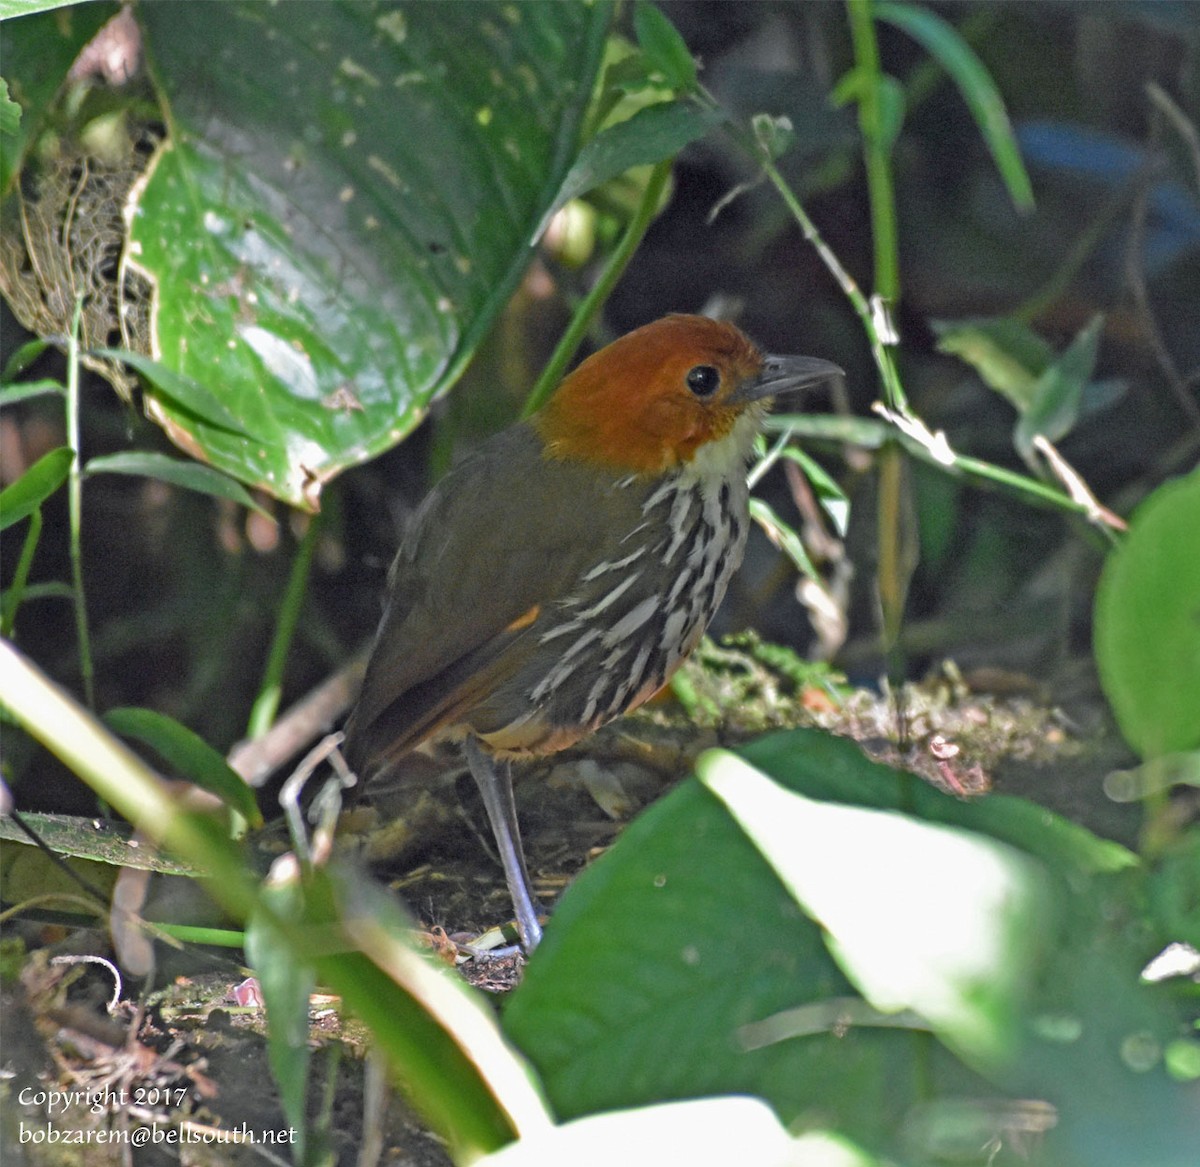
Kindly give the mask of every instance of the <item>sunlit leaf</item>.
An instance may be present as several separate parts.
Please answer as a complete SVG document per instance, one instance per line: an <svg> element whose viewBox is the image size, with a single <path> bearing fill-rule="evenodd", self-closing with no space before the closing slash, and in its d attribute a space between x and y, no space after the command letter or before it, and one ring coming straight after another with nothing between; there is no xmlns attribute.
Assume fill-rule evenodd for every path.
<svg viewBox="0 0 1200 1167"><path fill-rule="evenodd" d="M848 1144L840 1147L841 1158L817 1158L815 1145L809 1148L810 1157L798 1158L796 1144L767 1105L756 1099L741 1097L719 1097L684 1101L591 1116L542 1130L481 1160L476 1167L601 1167L629 1160L632 1148L669 1148L673 1160L680 1163L721 1164L744 1160L760 1167L865 1167L873 1162L865 1156L855 1157Z"/></svg>
<svg viewBox="0 0 1200 1167"><path fill-rule="evenodd" d="M928 1020L949 1043L993 1062L1008 1053L1013 1037L1013 1021L1047 937L1044 928L1053 915L1046 881L1027 856L985 837L887 812L818 802L785 789L732 753L710 751L697 762L701 781L720 797L806 911L824 927L838 963L871 1004L886 1013L908 1008ZM870 869L888 872L885 880L863 878Z"/></svg>
<svg viewBox="0 0 1200 1167"><path fill-rule="evenodd" d="M255 438L249 443L203 427L193 430L212 464L301 506L315 506L322 484L343 469L392 446L419 422L430 399L456 379L532 257L528 239L562 181L599 62L610 6L548 3L421 4L380 10L368 5L204 3L139 8L180 134L159 158L140 201L132 232L138 264L158 286L157 341L163 362L211 385L218 369L222 395Z"/></svg>

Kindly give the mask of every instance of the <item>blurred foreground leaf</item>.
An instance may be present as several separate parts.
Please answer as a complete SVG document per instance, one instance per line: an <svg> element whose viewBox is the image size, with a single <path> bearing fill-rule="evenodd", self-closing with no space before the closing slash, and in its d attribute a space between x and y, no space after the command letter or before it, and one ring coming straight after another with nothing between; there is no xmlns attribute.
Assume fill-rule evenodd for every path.
<svg viewBox="0 0 1200 1167"><path fill-rule="evenodd" d="M743 1092L769 1101L786 1125L820 1125L894 1161L1011 1164L1027 1161L1053 1167L1126 1167L1132 1162L1184 1167L1197 1161L1196 1087L1171 1080L1165 1058L1186 1011L1138 981L1155 942L1134 928L1145 873L1130 852L1023 800L996 796L964 803L864 757L856 744L811 730L768 736L738 752L746 763L775 780L779 799L802 795L799 829L774 805L764 817L805 874L799 903L716 799L697 783L686 783L647 811L567 891L505 1014L505 1026L539 1069L560 1115L569 1116L672 1099ZM869 990L865 1001L849 980Z"/></svg>

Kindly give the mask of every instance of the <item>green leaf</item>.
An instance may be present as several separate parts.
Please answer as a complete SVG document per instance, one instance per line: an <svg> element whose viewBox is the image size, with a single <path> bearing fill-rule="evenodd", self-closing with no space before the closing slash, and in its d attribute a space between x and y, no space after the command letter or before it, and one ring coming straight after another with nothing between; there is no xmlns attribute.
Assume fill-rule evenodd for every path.
<svg viewBox="0 0 1200 1167"><path fill-rule="evenodd" d="M1104 317L1098 314L1083 328L1064 352L1041 374L1033 388L1032 399L1018 421L1014 437L1016 448L1028 462L1033 460L1033 438L1040 434L1055 443L1073 427L1077 418L1083 389L1091 379L1095 366Z"/></svg>
<svg viewBox="0 0 1200 1167"><path fill-rule="evenodd" d="M405 939L415 924L386 889L363 877L360 869L336 863L314 870L306 884L305 935L323 939L309 949L320 980L342 996L347 1007L368 1027L374 1044L401 1076L415 1106L449 1143L453 1161L466 1163L509 1142L516 1134L531 1135L549 1127L551 1117L525 1059L502 1037L493 1009L454 972L431 962L427 953L418 953Z"/></svg>
<svg viewBox="0 0 1200 1167"><path fill-rule="evenodd" d="M790 558L797 569L812 580L820 578L813 565L800 537L788 524L783 521L770 505L760 498L752 497L749 501L749 510L752 518L756 521L773 544Z"/></svg>
<svg viewBox="0 0 1200 1167"><path fill-rule="evenodd" d="M1144 760L1200 747L1200 535L1200 470L1161 485L1135 510L1126 539L1105 563L1095 600L1094 646L1101 682L1125 739Z"/></svg>
<svg viewBox="0 0 1200 1167"><path fill-rule="evenodd" d="M87 463L85 470L86 475L109 473L149 477L192 491L231 500L266 517L271 517L238 482L217 470L199 463L173 458L157 452L130 451L95 457Z"/></svg>
<svg viewBox="0 0 1200 1167"><path fill-rule="evenodd" d="M0 374L0 382L6 387L49 347L48 342L36 337L20 345L4 362L3 370Z"/></svg>
<svg viewBox="0 0 1200 1167"><path fill-rule="evenodd" d="M888 1014L910 1009L927 1020L945 1041L977 1058L997 1065L1011 1056L1016 1036L1014 1021L1031 984L1037 960L1046 947L1053 915L1048 882L1041 868L1014 849L980 835L890 812L818 802L784 788L728 751L708 751L697 761L698 776L724 803L807 913L824 927L831 950L841 968L874 1007ZM872 866L890 873L886 881L861 878Z"/></svg>
<svg viewBox="0 0 1200 1167"><path fill-rule="evenodd" d="M181 776L197 786L218 796L255 828L261 825L263 821L252 790L240 776L229 767L222 755L191 730L170 717L149 709L129 707L110 710L102 719L115 733L140 741L154 749Z"/></svg>
<svg viewBox="0 0 1200 1167"><path fill-rule="evenodd" d="M878 2L872 7L873 15L899 28L921 44L945 69L961 93L994 159L1014 205L1020 210L1027 211L1034 208L1033 193L1003 101L991 77L975 53L952 26L929 9L891 2Z"/></svg>
<svg viewBox="0 0 1200 1167"><path fill-rule="evenodd" d="M20 145L21 107L10 99L7 81L0 76L0 156L3 160L0 164L0 193L6 189L8 180L15 167Z"/></svg>
<svg viewBox="0 0 1200 1167"><path fill-rule="evenodd" d="M848 529L850 514L850 502L845 492L832 476L814 459L799 447L787 446L781 455L800 466L822 506L832 521L839 538L844 538Z"/></svg>
<svg viewBox="0 0 1200 1167"><path fill-rule="evenodd" d="M0 530L4 530L28 516L56 492L68 476L74 455L72 450L67 447L60 447L44 455L14 482L0 492Z"/></svg>
<svg viewBox="0 0 1200 1167"><path fill-rule="evenodd" d="M776 116L765 113L756 113L751 118L751 125L754 136L767 158L775 161L784 154L795 141L796 133L791 119L783 115Z"/></svg>
<svg viewBox="0 0 1200 1167"><path fill-rule="evenodd" d="M713 127L727 119L724 111L706 109L688 101L670 101L645 107L627 119L603 130L584 146L535 232L534 241L544 232L554 214L563 206L634 167L653 164L674 156L688 144L702 137Z"/></svg>
<svg viewBox="0 0 1200 1167"><path fill-rule="evenodd" d="M949 980L957 986L939 1023L984 1039L971 1069L926 1032L918 1014L884 1014L857 996L830 956L823 933L794 903L758 850L703 787L687 782L644 813L567 890L505 1013L505 1026L539 1068L560 1116L639 1105L648 1100L740 1092L765 1099L788 1127L816 1120L898 1162L975 1162L979 1147L1007 1142L1013 1131L1042 1132L1046 1162L1059 1167L1124 1167L1133 1161L1187 1167L1195 1160L1194 1094L1168 1079L1162 1056L1168 1038L1180 1032L1186 1010L1138 985L1147 940L1128 927L1140 915L1137 860L1128 851L1023 800L996 796L964 803L864 757L856 743L813 731L794 731L760 739L739 752L751 765L820 806L803 841L820 848L824 828L860 855L857 865L835 854L814 884L857 924L866 958L880 977L888 976L870 930L881 923L869 893L889 901L888 883L904 884L906 873L846 828L867 821L840 813L859 806L886 812L870 821L934 882L914 891L931 898L930 916L945 907L944 952L985 977L973 996L964 980L946 976L937 929L921 926L934 973L909 969L922 992ZM972 916L970 898L953 886L962 877L988 891L977 906L982 917L1030 908L1032 929L984 968L956 937L956 926L995 940L994 923ZM920 917L924 907L891 901L902 919ZM908 937L899 937L893 959L904 965ZM921 853L930 846L943 862L930 864ZM1013 1042L1000 1017L1011 1010ZM1057 929L1047 937L1045 908ZM998 1050L986 1042L1004 1029ZM937 822L951 829L925 834Z"/></svg>
<svg viewBox="0 0 1200 1167"><path fill-rule="evenodd" d="M850 1048L822 1029L784 1049L749 1048L742 1027L803 1003L849 996L852 990L828 954L817 927L798 913L770 868L712 796L692 781L674 790L627 826L611 849L578 876L559 903L542 942L502 1015L505 1029L538 1068L554 1108L562 1119L644 1104L649 1101L738 1092L766 1099L787 1124L803 1113L820 1114L831 1125L845 1130L858 1107L855 1099L870 1095L870 1074L894 1069L897 1086L886 1108L903 1108L901 1034L861 1032Z"/></svg>
<svg viewBox="0 0 1200 1167"><path fill-rule="evenodd" d="M937 351L957 356L974 368L986 385L1003 395L1022 413L1032 405L1038 380L1055 359L1053 347L1025 323L1012 317L994 317L929 322L937 337Z"/></svg>
<svg viewBox="0 0 1200 1167"><path fill-rule="evenodd" d="M0 21L79 4L81 0L0 0Z"/></svg>
<svg viewBox="0 0 1200 1167"><path fill-rule="evenodd" d="M906 99L903 85L895 78L886 74L874 75L864 71L860 66L845 71L830 94L830 102L838 108L860 100L867 85L876 85L878 90L880 140L885 149L891 149L899 135L906 111Z"/></svg>
<svg viewBox="0 0 1200 1167"><path fill-rule="evenodd" d="M399 442L420 420L431 399L455 382L534 255L528 242L567 173L601 58L613 5L495 2L394 6L231 2L137 7L174 131L131 206L130 257L155 287L155 353L162 364L208 389L236 418L250 440L173 399L161 401L160 421L174 440L218 468L296 505L315 508L324 482Z"/></svg>
<svg viewBox="0 0 1200 1167"><path fill-rule="evenodd" d="M39 134L47 119L49 107L77 56L95 34L119 9L115 3L34 4L18 6L20 0L0 0L10 6L3 28L3 71L11 98L22 110L19 123L0 149L0 196L6 195L12 187L32 138ZM51 7L64 7L62 12L44 11Z"/></svg>
<svg viewBox="0 0 1200 1167"><path fill-rule="evenodd" d="M0 407L7 406L39 396L54 394L65 395L65 387L55 380L49 379L41 379L36 381L7 384L0 388Z"/></svg>
<svg viewBox="0 0 1200 1167"><path fill-rule="evenodd" d="M177 372L164 363L128 350L107 348L92 349L89 355L123 362L137 371L152 385L158 396L172 403L187 414L190 422L203 421L246 439L251 435L243 428L236 415L211 391L202 383L189 376Z"/></svg>
<svg viewBox="0 0 1200 1167"><path fill-rule="evenodd" d="M304 1157L309 1139L307 1095L308 1073L311 1057L309 1045L309 999L317 981L314 966L298 958L274 924L278 917L297 924L303 919L303 901L296 868L291 883L275 877L263 888L262 901L271 913L252 912L245 925L245 952L259 982L267 1017L267 1051L271 1072L278 1090L286 1124L295 1132L296 1142L291 1161L298 1164L317 1160Z"/></svg>
<svg viewBox="0 0 1200 1167"><path fill-rule="evenodd" d="M634 28L639 46L649 60L652 67L662 73L668 85L676 92L681 94L693 91L697 83L696 62L682 37L668 18L653 4L639 0L634 13Z"/></svg>

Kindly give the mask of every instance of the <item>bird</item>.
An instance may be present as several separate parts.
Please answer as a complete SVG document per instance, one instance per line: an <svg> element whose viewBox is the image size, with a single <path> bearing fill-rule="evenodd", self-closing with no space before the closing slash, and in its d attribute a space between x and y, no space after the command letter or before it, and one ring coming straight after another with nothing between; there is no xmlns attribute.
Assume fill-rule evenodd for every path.
<svg viewBox="0 0 1200 1167"><path fill-rule="evenodd" d="M527 955L543 937L537 903L532 895L512 790L511 762L558 752L651 698L699 643L741 561L749 527L747 464L771 398L844 376L837 364L814 357L767 355L730 321L673 313L617 338L579 364L538 411L487 440L446 473L413 513L389 572L384 608L357 702L345 726L344 756L361 780L370 781L427 741L459 740L483 800L514 907L518 936Z"/></svg>

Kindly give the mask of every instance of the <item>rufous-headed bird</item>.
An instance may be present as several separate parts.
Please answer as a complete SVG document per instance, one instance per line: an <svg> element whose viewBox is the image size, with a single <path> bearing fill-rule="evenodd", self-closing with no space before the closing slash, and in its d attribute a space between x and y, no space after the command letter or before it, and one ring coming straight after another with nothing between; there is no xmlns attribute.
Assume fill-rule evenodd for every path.
<svg viewBox="0 0 1200 1167"><path fill-rule="evenodd" d="M525 951L535 948L542 934L529 884L514 805L508 761L559 751L652 697L698 644L742 558L749 522L746 465L769 398L843 375L837 365L816 358L766 356L731 323L690 315L671 315L627 334L581 363L539 412L490 439L442 478L415 513L390 571L386 607L356 707L346 727L346 760L366 780L430 738L460 739L493 828Z"/></svg>

